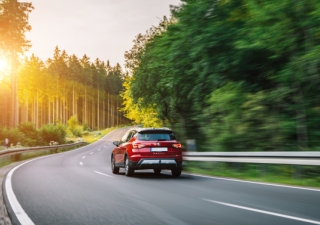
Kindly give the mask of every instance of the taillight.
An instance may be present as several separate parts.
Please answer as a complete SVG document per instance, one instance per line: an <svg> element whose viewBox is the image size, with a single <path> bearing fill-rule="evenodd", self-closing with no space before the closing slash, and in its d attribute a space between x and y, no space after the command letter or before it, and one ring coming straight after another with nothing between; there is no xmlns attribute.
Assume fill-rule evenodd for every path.
<svg viewBox="0 0 320 225"><path fill-rule="evenodd" d="M182 145L179 143L171 145L176 148L182 148Z"/></svg>
<svg viewBox="0 0 320 225"><path fill-rule="evenodd" d="M133 144L133 149L139 149L145 147L145 145L143 144Z"/></svg>

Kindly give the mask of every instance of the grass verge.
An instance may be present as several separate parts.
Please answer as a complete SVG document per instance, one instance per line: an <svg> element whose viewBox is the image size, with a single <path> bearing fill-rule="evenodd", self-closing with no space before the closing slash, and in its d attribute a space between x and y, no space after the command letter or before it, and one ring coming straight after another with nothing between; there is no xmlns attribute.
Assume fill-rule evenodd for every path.
<svg viewBox="0 0 320 225"><path fill-rule="evenodd" d="M120 127L113 127L99 131L90 132L89 134L83 136L84 141L90 143L92 143L100 139L107 134L112 131L119 128Z"/></svg>
<svg viewBox="0 0 320 225"><path fill-rule="evenodd" d="M320 188L320 167L318 166L283 165L263 164L233 163L217 162L192 162L188 161L184 167L184 171L199 174L220 177L225 177L238 179L252 181L256 181L261 182L282 184L299 186Z"/></svg>

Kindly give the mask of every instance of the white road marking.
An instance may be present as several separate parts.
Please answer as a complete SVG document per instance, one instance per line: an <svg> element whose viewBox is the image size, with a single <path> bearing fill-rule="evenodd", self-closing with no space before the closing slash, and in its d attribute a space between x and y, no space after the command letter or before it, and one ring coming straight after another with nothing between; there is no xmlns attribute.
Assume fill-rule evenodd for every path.
<svg viewBox="0 0 320 225"><path fill-rule="evenodd" d="M103 147L106 148L106 146Z"/></svg>
<svg viewBox="0 0 320 225"><path fill-rule="evenodd" d="M83 164L80 160L79 164L82 166Z"/></svg>
<svg viewBox="0 0 320 225"><path fill-rule="evenodd" d="M93 171L96 173L100 175L101 175L113 178L113 176L108 175L97 171Z"/></svg>
<svg viewBox="0 0 320 225"><path fill-rule="evenodd" d="M93 152L89 153L91 154L95 153Z"/></svg>
<svg viewBox="0 0 320 225"><path fill-rule="evenodd" d="M85 159L86 157L87 156L83 156L82 159Z"/></svg>
<svg viewBox="0 0 320 225"><path fill-rule="evenodd" d="M98 149L99 152L101 149Z"/></svg>
<svg viewBox="0 0 320 225"><path fill-rule="evenodd" d="M241 209L245 210L252 211L265 214L276 216L289 219L300 221L315 224L320 224L320 221L316 221L307 219L300 218L298 217L290 216L282 214L276 213L273 212L256 209L242 206L232 204L221 202L208 199L202 199L202 200L210 202L227 206Z"/></svg>
<svg viewBox="0 0 320 225"><path fill-rule="evenodd" d="M27 163L31 161L29 161L24 163L23 163L11 170L6 177L5 187L6 189L7 196L13 211L21 224L22 225L34 225L33 221L30 219L21 206L18 201L13 191L12 186L12 176L15 170Z"/></svg>
<svg viewBox="0 0 320 225"><path fill-rule="evenodd" d="M320 189L308 188L301 187L295 186L284 185L276 184L266 183L250 181L241 180L228 178L224 178L212 176L201 175L197 174L189 173L182 173L185 174L194 176L205 177L203 178L217 179L231 181L246 183L257 184L271 186L280 187L296 189L312 191L316 191L320 192Z"/></svg>

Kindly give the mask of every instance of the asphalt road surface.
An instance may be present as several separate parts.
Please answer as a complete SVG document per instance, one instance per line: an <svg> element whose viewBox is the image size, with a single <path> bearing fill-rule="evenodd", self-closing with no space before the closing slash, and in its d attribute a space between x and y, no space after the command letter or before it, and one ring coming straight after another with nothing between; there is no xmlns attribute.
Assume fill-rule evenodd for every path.
<svg viewBox="0 0 320 225"><path fill-rule="evenodd" d="M295 225L302 224L320 224L320 191L316 190L238 181L183 174L178 178L173 178L170 171L164 171L158 176L153 174L153 170L136 171L134 177L126 177L122 168L119 175L112 174L110 163L110 153L114 147L111 141L120 140L126 129L122 128L110 133L100 140L87 146L68 152L35 159L19 166L12 170L8 175L5 182L5 190L7 198L7 206L13 218L13 224L36 224L47 225L58 224L63 225L82 224L86 225L131 224L137 225L170 224L176 225L193 224L242 224L246 225L281 224Z"/></svg>

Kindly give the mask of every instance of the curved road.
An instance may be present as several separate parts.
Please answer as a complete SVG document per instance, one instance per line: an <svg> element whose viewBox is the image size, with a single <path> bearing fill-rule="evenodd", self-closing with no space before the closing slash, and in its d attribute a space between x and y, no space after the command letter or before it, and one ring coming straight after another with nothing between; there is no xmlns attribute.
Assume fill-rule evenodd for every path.
<svg viewBox="0 0 320 225"><path fill-rule="evenodd" d="M37 224L46 225L59 224L63 225L82 224L86 225L113 224L133 224L137 225L170 224L178 225L191 224L242 224L246 225L279 224L295 225L300 224L320 224L320 191L316 190L264 184L206 177L187 174L182 174L180 178L172 178L170 171L165 171L159 176L153 174L153 170L137 171L134 177L126 177L121 169L119 175L112 174L110 166L110 153L113 148L112 141L120 139L127 129L123 128L111 132L102 139L90 145L68 152L44 157L29 161L12 170L6 178L5 189L10 213L13 217L13 224Z"/></svg>

